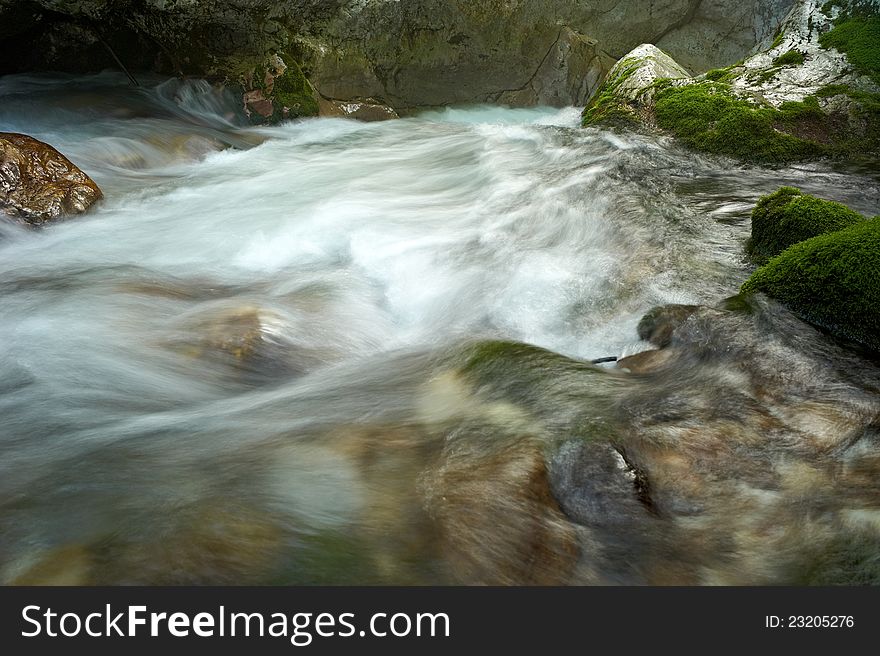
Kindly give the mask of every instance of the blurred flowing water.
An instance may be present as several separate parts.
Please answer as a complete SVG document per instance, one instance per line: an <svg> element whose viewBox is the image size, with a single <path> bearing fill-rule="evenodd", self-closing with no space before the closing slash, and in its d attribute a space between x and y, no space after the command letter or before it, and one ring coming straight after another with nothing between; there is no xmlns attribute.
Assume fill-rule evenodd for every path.
<svg viewBox="0 0 880 656"><path fill-rule="evenodd" d="M648 545L644 525L614 535L629 565L584 564L603 538L559 527L579 515L561 499L564 475L548 454L537 469L527 464L585 422L582 408L646 394L686 375L655 383L589 367L579 361L643 352L635 326L649 308L670 303L713 304L735 293L751 270L742 257L751 207L759 196L788 183L870 214L880 211L880 176L874 171L835 170L823 163L771 170L693 154L662 138L580 129L578 109L453 108L380 124L317 118L269 128L248 128L233 98L201 81L152 80L136 90L114 73L94 77L0 77L0 131L24 132L55 146L96 180L107 198L87 214L36 232L0 221L0 581L98 583L279 582L292 583L667 582L643 571L670 549L671 536ZM522 342L565 356L542 373L561 382L542 399L508 388L535 364L489 368L493 378L470 388L446 376L480 360L467 345L490 340ZM731 551L704 545L689 552L714 578L687 568L688 553L675 555L683 583L793 581L781 568L752 562L726 579L705 563ZM530 578L515 532L544 545L547 577ZM504 516L539 517L549 502L558 513L539 526L504 528ZM538 509L517 495L538 485L554 492ZM857 401L862 429L872 421L873 396ZM446 485L465 495L450 508L437 501ZM486 554L463 534L498 541ZM870 371L853 388L874 390ZM502 456L493 451L498 443L519 445ZM570 550L580 565L558 564ZM682 401L664 397L669 413ZM492 488L467 491L478 480ZM491 506L507 494L511 505Z"/></svg>

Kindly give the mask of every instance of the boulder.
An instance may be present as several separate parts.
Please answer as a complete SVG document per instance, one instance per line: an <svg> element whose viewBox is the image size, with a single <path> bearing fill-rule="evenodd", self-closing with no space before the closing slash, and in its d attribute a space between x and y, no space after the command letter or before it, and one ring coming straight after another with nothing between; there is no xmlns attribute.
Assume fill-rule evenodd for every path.
<svg viewBox="0 0 880 656"><path fill-rule="evenodd" d="M673 331L698 310L700 306L673 304L655 308L648 312L640 321L637 328L638 334L640 339L647 341L660 348L668 346L672 342Z"/></svg>
<svg viewBox="0 0 880 656"><path fill-rule="evenodd" d="M0 132L0 209L15 220L24 224L39 225L67 216L83 213L96 201L102 198L102 192L93 180L63 155L50 145L23 134Z"/></svg>
<svg viewBox="0 0 880 656"><path fill-rule="evenodd" d="M742 287L742 291L748 293L761 292L779 301L804 319L841 337L854 340L874 349L880 349L880 216L867 221L861 221L846 229L812 238L792 246L757 270Z"/></svg>
<svg viewBox="0 0 880 656"><path fill-rule="evenodd" d="M319 99L312 85L306 78L298 64L292 59L273 53L261 63L252 68L245 68L239 77L238 82L243 91L242 97L244 113L255 123L272 123L287 119L315 116L319 114Z"/></svg>
<svg viewBox="0 0 880 656"><path fill-rule="evenodd" d="M609 125L638 124L639 120L646 121L650 120L649 115L640 115L640 110L651 106L656 88L656 83L660 80L689 79L691 74L667 54L652 44L642 44L618 61L610 71L599 92L593 98L585 109L583 115L584 126L598 124Z"/></svg>
<svg viewBox="0 0 880 656"><path fill-rule="evenodd" d="M756 205L752 213L751 238L747 245L747 251L754 261L762 262L780 253L794 244L819 235L837 231L865 220L864 216L839 203L817 198L792 187L783 187L773 193L762 197Z"/></svg>

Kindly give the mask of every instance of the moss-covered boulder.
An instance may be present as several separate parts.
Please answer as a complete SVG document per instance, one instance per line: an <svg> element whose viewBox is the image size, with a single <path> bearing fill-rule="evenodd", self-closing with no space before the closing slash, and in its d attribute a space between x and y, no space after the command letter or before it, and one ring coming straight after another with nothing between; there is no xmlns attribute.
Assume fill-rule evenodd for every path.
<svg viewBox="0 0 880 656"><path fill-rule="evenodd" d="M667 54L652 44L642 44L628 54L614 65L600 89L585 109L582 116L582 125L587 126L600 124L621 126L636 123L647 118L644 114L646 108L650 106L654 93L656 82L661 79L687 79L691 74Z"/></svg>
<svg viewBox="0 0 880 656"><path fill-rule="evenodd" d="M780 253L792 245L816 236L841 230L863 221L865 217L840 203L825 200L803 193L798 189L791 187L783 187L773 193L762 197L756 205L752 213L751 238L747 245L747 252L755 261L762 262Z"/></svg>
<svg viewBox="0 0 880 656"><path fill-rule="evenodd" d="M880 216L860 222L844 230L818 236L796 244L781 253L755 272L742 288L744 293L761 292L778 300L804 319L843 337L860 342L874 349L880 349Z"/></svg>
<svg viewBox="0 0 880 656"><path fill-rule="evenodd" d="M685 86L662 84L656 94L654 113L658 125L670 132L685 144L698 150L732 156L745 161L768 162L785 162L812 159L828 152L826 145L813 139L800 137L805 125L821 121L822 113L817 104L811 101L787 102L777 108L758 102L736 92L732 86L721 82L699 81Z"/></svg>

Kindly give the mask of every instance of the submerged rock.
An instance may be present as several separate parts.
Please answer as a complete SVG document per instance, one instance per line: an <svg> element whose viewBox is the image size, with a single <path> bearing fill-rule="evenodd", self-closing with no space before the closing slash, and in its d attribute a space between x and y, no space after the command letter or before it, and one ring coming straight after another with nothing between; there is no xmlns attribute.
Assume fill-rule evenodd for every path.
<svg viewBox="0 0 880 656"><path fill-rule="evenodd" d="M384 354L320 374L322 383L278 388L231 405L211 429L179 417L185 430L135 433L64 461L26 484L33 493L0 498L0 528L7 542L0 556L0 579L5 582L180 583L570 584L880 584L880 429L880 367L833 340L761 294L730 299L720 307L695 306L672 329L666 346L644 359L640 372L600 368L531 345L500 341L458 344L440 352ZM680 306L650 315L681 317Z"/></svg>
<svg viewBox="0 0 880 656"><path fill-rule="evenodd" d="M816 236L840 230L865 220L864 216L837 202L820 199L802 192L794 187L783 187L773 193L762 197L756 205L752 213L751 238L747 245L747 252L756 261L765 261L797 243Z"/></svg>
<svg viewBox="0 0 880 656"><path fill-rule="evenodd" d="M53 147L26 135L0 132L0 209L15 220L31 225L39 225L67 216L85 212L94 202L102 198L102 192L93 180Z"/></svg>
<svg viewBox="0 0 880 656"><path fill-rule="evenodd" d="M252 382L270 381L303 374L339 356L328 349L318 349L297 342L295 324L283 312L255 305L220 303L219 305L184 319L175 330L175 336L166 343L176 351L210 365L218 365L235 373L236 377Z"/></svg>
<svg viewBox="0 0 880 656"><path fill-rule="evenodd" d="M737 64L685 80L673 64L665 60L661 69L674 72L664 78L653 72L659 56L647 46L641 46L625 58L617 75L611 75L584 113L584 125L619 124L622 118L637 125L661 128L694 149L736 157L743 160L772 163L812 159L823 156L863 157L876 158L880 153L880 60L876 55L875 34L880 21L877 5L850 0L838 3L822 3L817 0L798 0L772 44ZM645 85L621 84L622 72L645 71Z"/></svg>
<svg viewBox="0 0 880 656"><path fill-rule="evenodd" d="M650 342L656 346L662 348L670 344L674 330L678 327L700 308L699 306L689 305L667 305L652 309L638 323L637 331L640 339Z"/></svg>

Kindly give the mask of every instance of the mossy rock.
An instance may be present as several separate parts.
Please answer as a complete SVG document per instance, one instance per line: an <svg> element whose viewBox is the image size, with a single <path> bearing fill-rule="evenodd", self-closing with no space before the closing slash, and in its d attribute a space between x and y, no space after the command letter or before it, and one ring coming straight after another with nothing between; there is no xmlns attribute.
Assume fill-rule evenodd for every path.
<svg viewBox="0 0 880 656"><path fill-rule="evenodd" d="M638 125L655 92L655 83L661 79L666 80L688 78L690 74L667 54L652 44L642 44L616 63L609 73L606 79L582 114L582 123L584 127L596 125L607 127L633 127Z"/></svg>
<svg viewBox="0 0 880 656"><path fill-rule="evenodd" d="M319 104L318 95L298 63L288 55L274 54L257 63L243 60L236 63L227 76L231 79L238 79L243 95L243 100L251 121L256 124L275 123L288 119L317 116L319 112Z"/></svg>
<svg viewBox="0 0 880 656"><path fill-rule="evenodd" d="M752 213L752 236L747 246L747 251L754 260L761 262L779 254L790 246L813 237L842 230L862 221L866 218L842 204L808 195L793 187L783 187L773 193L762 197L756 205Z"/></svg>
<svg viewBox="0 0 880 656"><path fill-rule="evenodd" d="M274 80L272 94L275 106L275 119L317 116L319 111L318 100L314 90L298 64L288 58L283 58L287 68L284 74Z"/></svg>
<svg viewBox="0 0 880 656"><path fill-rule="evenodd" d="M880 351L880 216L860 222L844 230L815 237L792 246L757 270L741 288L744 293L762 292L779 301L804 319L839 336L859 342Z"/></svg>
<svg viewBox="0 0 880 656"><path fill-rule="evenodd" d="M578 435L586 439L608 439L619 430L613 417L612 400L616 382L608 372L588 362L573 359L533 345L504 341L488 341L469 344L455 349L449 362L451 369L472 385L483 402L502 402L523 416L530 416L543 425L557 424L565 419L571 422L570 435ZM576 416L571 416L572 408L577 408Z"/></svg>
<svg viewBox="0 0 880 656"><path fill-rule="evenodd" d="M688 146L702 151L733 156L745 161L777 163L812 159L827 153L828 147L815 141L794 136L799 124L821 121L824 116L814 98L798 103L786 102L778 109L736 96L729 84L711 81L704 81L682 86L667 85L658 90L654 111L658 125L670 132Z"/></svg>

